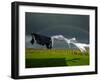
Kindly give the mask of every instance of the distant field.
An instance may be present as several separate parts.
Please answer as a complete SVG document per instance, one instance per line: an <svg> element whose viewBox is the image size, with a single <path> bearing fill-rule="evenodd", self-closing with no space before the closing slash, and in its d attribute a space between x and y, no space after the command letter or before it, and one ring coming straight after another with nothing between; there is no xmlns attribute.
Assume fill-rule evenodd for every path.
<svg viewBox="0 0 100 81"><path fill-rule="evenodd" d="M89 51L87 48L87 52L83 53L82 54L79 50L75 49L71 50L73 49L38 49L26 48L25 60L26 68L30 68L43 67L51 67L66 66L76 66L85 65L89 65Z"/></svg>

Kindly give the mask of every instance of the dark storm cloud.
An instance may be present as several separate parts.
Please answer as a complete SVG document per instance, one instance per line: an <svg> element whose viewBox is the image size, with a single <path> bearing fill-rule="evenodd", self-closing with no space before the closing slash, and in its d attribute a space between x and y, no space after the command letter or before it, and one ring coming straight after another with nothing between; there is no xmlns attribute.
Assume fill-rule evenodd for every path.
<svg viewBox="0 0 100 81"><path fill-rule="evenodd" d="M88 43L89 43L89 15L78 15L62 14L55 14L39 13L31 13L27 12L26 15L25 19L26 21L26 36L31 36L29 35L33 32L41 34L48 36L56 35L60 34L63 35L68 38L76 37L79 42ZM26 47L28 45L27 43Z"/></svg>

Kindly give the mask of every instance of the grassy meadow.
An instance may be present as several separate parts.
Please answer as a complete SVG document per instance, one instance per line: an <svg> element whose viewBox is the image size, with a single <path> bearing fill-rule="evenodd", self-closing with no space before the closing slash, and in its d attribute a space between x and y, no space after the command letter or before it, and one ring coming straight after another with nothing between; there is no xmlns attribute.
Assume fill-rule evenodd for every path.
<svg viewBox="0 0 100 81"><path fill-rule="evenodd" d="M80 50L76 49L47 49L43 48L39 49L30 48L26 48L25 55L25 67L28 68L44 67L52 67L67 66L78 66L85 65L89 65L89 49L87 49L87 52L81 53Z"/></svg>

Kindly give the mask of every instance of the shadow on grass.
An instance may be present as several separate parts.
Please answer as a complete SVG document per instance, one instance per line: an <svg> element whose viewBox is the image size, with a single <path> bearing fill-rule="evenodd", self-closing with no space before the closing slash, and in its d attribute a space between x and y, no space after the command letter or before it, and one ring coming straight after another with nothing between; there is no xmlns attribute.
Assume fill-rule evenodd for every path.
<svg viewBox="0 0 100 81"><path fill-rule="evenodd" d="M25 63L26 62L25 64L27 65L24 67L28 68L32 68L41 67L52 67L63 66L67 66L67 64L65 58L52 58L48 59L26 59Z"/></svg>

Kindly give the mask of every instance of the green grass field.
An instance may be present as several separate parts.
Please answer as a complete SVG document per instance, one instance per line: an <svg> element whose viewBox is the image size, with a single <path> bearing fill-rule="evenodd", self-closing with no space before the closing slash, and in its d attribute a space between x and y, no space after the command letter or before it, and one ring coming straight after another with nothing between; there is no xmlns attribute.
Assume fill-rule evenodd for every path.
<svg viewBox="0 0 100 81"><path fill-rule="evenodd" d="M30 68L43 67L52 67L67 66L76 66L85 65L89 65L89 51L87 48L87 52L83 53L82 54L79 50L75 49L71 50L73 49L38 49L26 48L25 60L25 64L26 68Z"/></svg>

